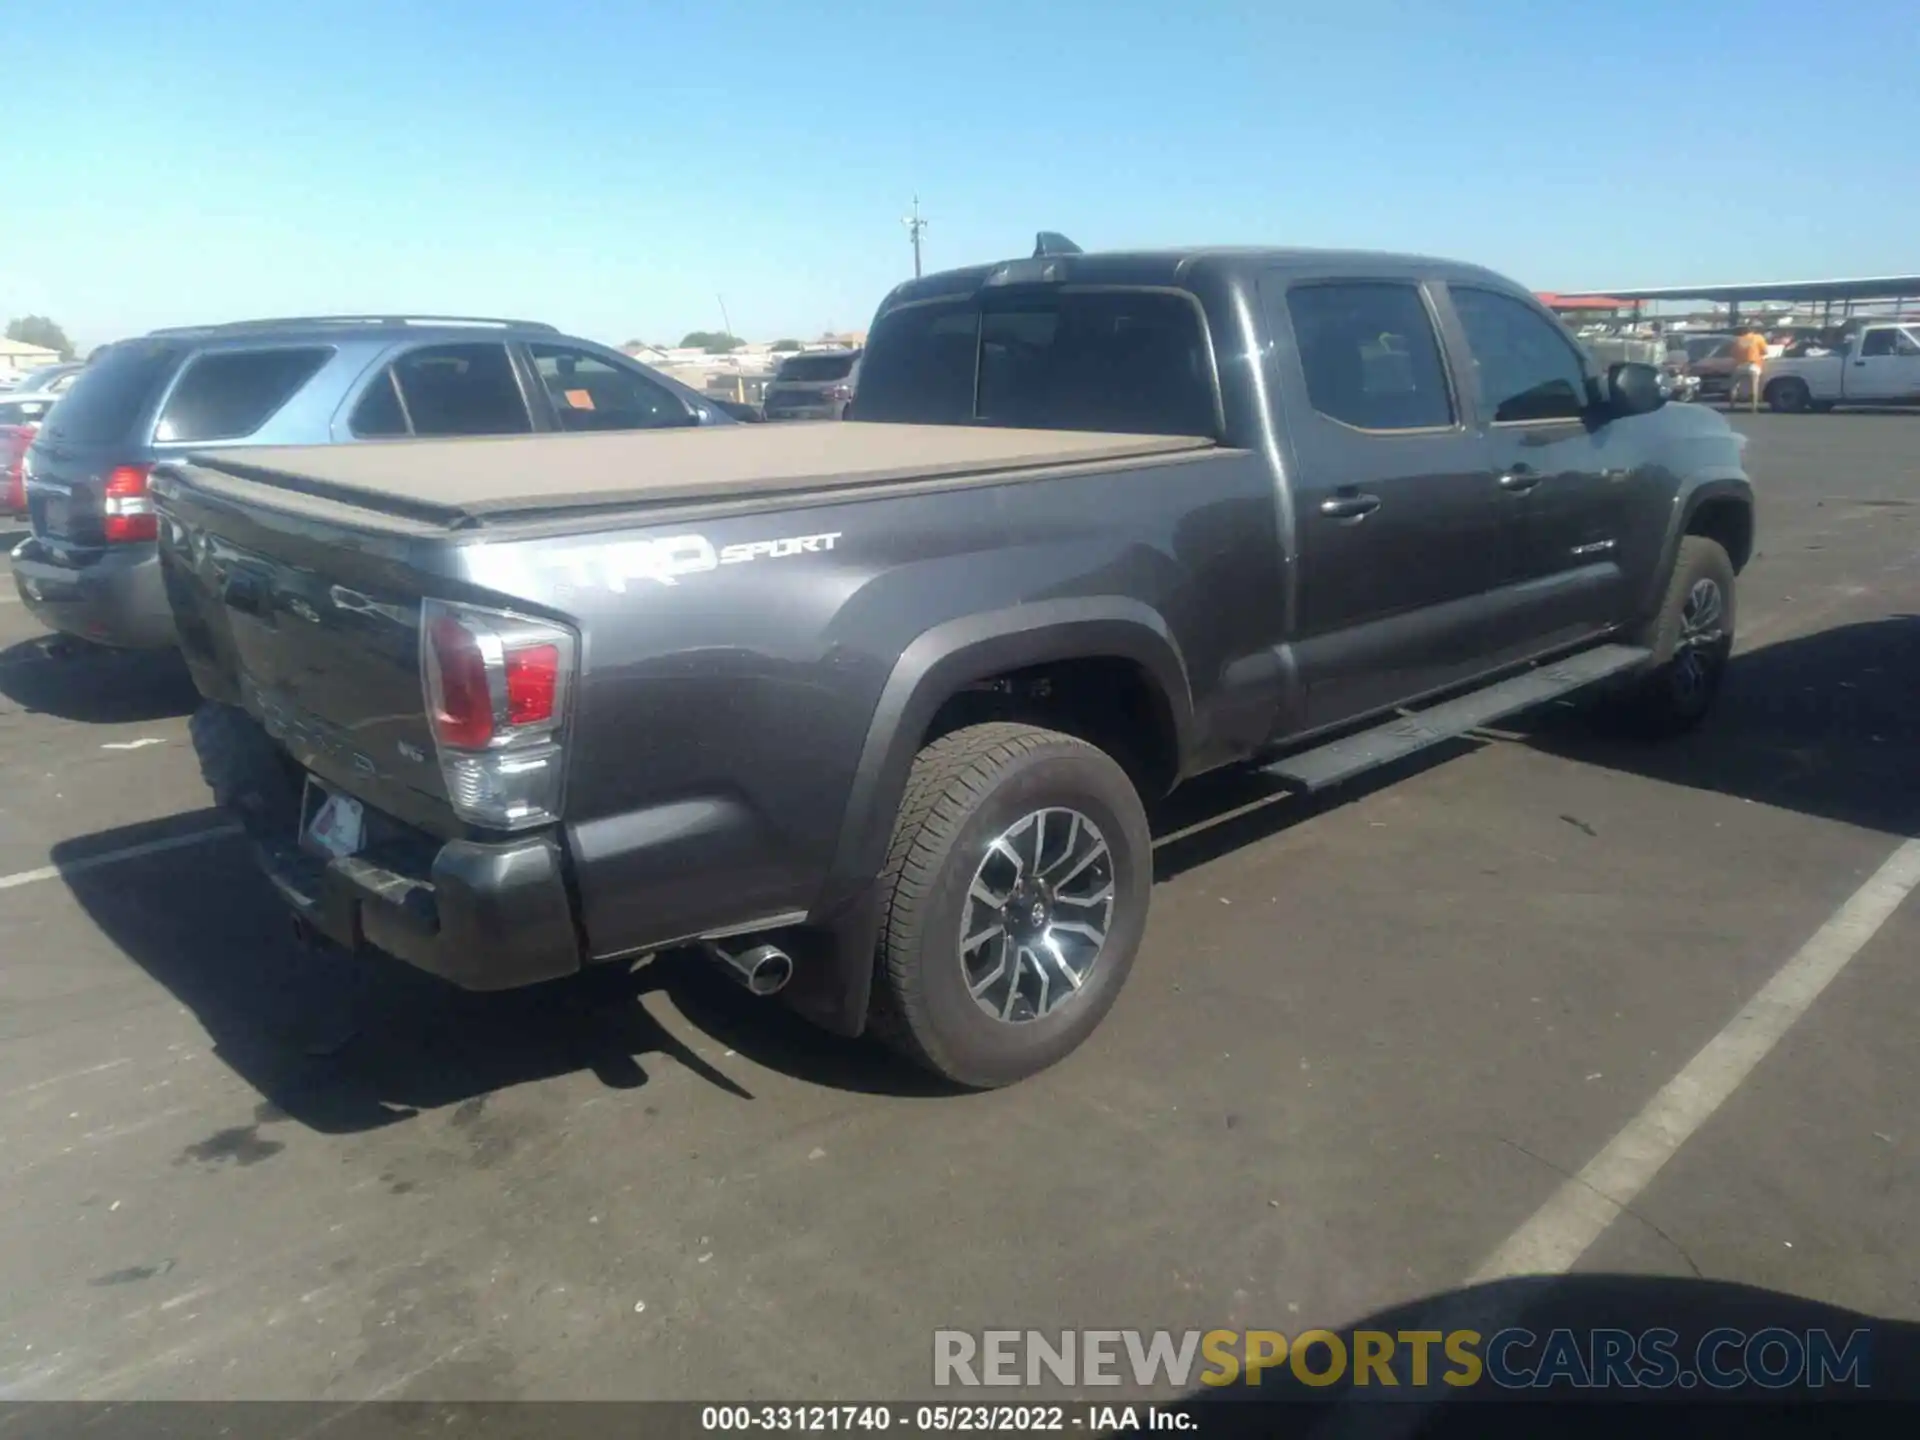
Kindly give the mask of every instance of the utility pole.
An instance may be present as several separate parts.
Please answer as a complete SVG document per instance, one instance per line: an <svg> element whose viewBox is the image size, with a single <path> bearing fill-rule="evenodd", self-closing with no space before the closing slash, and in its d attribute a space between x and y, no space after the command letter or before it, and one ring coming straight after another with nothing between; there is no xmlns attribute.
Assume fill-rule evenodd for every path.
<svg viewBox="0 0 1920 1440"><path fill-rule="evenodd" d="M731 336L735 333L731 326L730 318L727 313L724 301L724 296L717 293L716 297L723 317L723 324L727 334Z"/></svg>
<svg viewBox="0 0 1920 1440"><path fill-rule="evenodd" d="M920 216L917 193L913 199L912 211L909 217L902 217L902 222L908 229L913 250L914 260L914 274L917 279L922 275L921 235L929 222Z"/></svg>

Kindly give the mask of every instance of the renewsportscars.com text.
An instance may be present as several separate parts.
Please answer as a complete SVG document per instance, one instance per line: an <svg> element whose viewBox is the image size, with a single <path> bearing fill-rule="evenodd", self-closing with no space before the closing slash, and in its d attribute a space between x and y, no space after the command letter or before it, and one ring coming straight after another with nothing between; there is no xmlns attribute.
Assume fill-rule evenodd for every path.
<svg viewBox="0 0 1920 1440"><path fill-rule="evenodd" d="M1689 1341L1672 1329L1555 1328L1542 1333L1513 1326L1486 1335L1468 1330L1248 1331L935 1331L932 1380L938 1388L1133 1385L1140 1389L1277 1385L1374 1387L1382 1390L1465 1389L1488 1384L1503 1390L1775 1390L1795 1387L1869 1390L1871 1337L1868 1331L1715 1328Z"/></svg>

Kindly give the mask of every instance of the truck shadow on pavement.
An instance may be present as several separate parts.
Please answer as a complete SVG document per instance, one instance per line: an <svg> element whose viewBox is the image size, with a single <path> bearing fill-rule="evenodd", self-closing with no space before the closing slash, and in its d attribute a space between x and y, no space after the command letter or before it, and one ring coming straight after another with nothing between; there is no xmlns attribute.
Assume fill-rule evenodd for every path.
<svg viewBox="0 0 1920 1440"><path fill-rule="evenodd" d="M549 984L496 994L469 993L386 957L307 949L294 940L287 911L235 835L95 869L73 868L64 877L73 896L107 938L189 1010L207 1033L217 1057L257 1090L274 1114L325 1133L372 1130L521 1084L588 1070L611 1090L646 1086L658 1060L677 1064L733 1098L752 1101L747 1062L832 1088L907 1096L943 1093L937 1081L873 1045L828 1036L778 1005L747 996L708 962L688 953L666 954L637 969L617 964ZM69 868L91 856L215 828L225 817L210 809L54 846L53 863Z"/></svg>
<svg viewBox="0 0 1920 1440"><path fill-rule="evenodd" d="M105 935L196 1015L220 1057L290 1119L330 1133L372 1129L521 1083L587 1070L613 1089L644 1086L652 1057L673 1061L736 1099L755 1098L730 1072L749 1068L716 1050L811 1085L900 1098L956 1093L872 1041L851 1042L821 1032L780 1005L747 997L707 962L687 952L664 955L634 971L619 965L524 991L482 996L461 991L397 962L299 948L282 905L235 838L66 875L72 893ZM1658 746L1609 740L1577 706L1542 712L1509 733L1543 752L1901 835L1920 806L1920 617L1901 616L1781 642L1735 657L1717 713L1697 734ZM1171 796L1155 813L1156 879L1162 881L1472 749L1474 740L1443 744L1310 800L1254 772L1208 776ZM212 810L57 845L56 865L222 822Z"/></svg>
<svg viewBox="0 0 1920 1440"><path fill-rule="evenodd" d="M1475 1440L1491 1436L1685 1436L1692 1440L1908 1433L1920 1388L1920 1324L1883 1319L1772 1290L1704 1278L1580 1273L1516 1278L1450 1291L1383 1310L1336 1331L1347 1360L1325 1383L1305 1383L1294 1369L1292 1349L1253 1383L1238 1369L1223 1384L1156 1407L1162 1432L1183 1428L1206 1437L1302 1436L1320 1440ZM1360 1384L1352 1361L1356 1332L1374 1332L1397 1384L1386 1387L1376 1366ZM1469 1369L1446 1355L1446 1340L1466 1330L1478 1337L1466 1347L1482 1363L1477 1383L1463 1384ZM1417 1332L1431 1336L1427 1387L1412 1386L1414 1345L1400 1338ZM1319 1341L1306 1349L1305 1374L1326 1378L1334 1368L1332 1349ZM1623 1387L1622 1361L1606 1366L1606 1351L1632 1346L1623 1364L1643 1384ZM1661 1374L1660 1347L1671 1355L1671 1371ZM1122 1435L1150 1433L1138 1418ZM985 1400L993 1391L969 1391L968 1400ZM1165 1417L1189 1416L1184 1428ZM1831 1345L1832 1360L1814 1356ZM1579 1381L1612 1380L1605 1388Z"/></svg>
<svg viewBox="0 0 1920 1440"><path fill-rule="evenodd" d="M1571 709L1544 710L1515 726L1513 731L1539 750L1570 759L1904 837L1920 813L1920 615L1898 615L1833 628L1759 647L1733 657L1715 710L1698 731L1674 741L1654 745L1608 738Z"/></svg>
<svg viewBox="0 0 1920 1440"><path fill-rule="evenodd" d="M1733 657L1718 706L1698 731L1675 740L1652 742L1611 735L1589 699L1575 698L1505 722L1490 734L1558 757L1905 837L1920 813L1920 641L1920 616L1900 615L1831 629L1757 648ZM1256 772L1225 772L1194 781L1167 799L1156 818L1156 879L1163 881L1469 752L1482 741L1464 738L1435 746L1316 796L1303 796Z"/></svg>
<svg viewBox="0 0 1920 1440"><path fill-rule="evenodd" d="M115 651L94 647L69 647L53 636L44 636L0 650L0 694L28 711L89 724L137 723L189 715L199 702L185 663L177 651Z"/></svg>

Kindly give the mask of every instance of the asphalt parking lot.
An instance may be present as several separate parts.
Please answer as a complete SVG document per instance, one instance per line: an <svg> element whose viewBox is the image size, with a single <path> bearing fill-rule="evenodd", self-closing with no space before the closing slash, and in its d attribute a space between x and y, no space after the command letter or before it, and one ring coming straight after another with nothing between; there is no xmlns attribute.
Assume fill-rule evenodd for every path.
<svg viewBox="0 0 1920 1440"><path fill-rule="evenodd" d="M1733 1281L1891 1321L1920 1322L1920 1132L1911 1103L1920 1090L1920 901L1894 891L1873 927L1835 916L1920 830L1920 415L1740 416L1761 501L1759 554L1741 585L1738 660L1719 713L1703 733L1659 750L1606 741L1563 708L1312 805L1234 777L1177 797L1160 823L1160 879L1148 943L1115 1013L1083 1053L1033 1082L994 1095L944 1095L873 1049L827 1039L694 965L666 962L614 981L514 996L462 997L398 968L354 965L297 951L281 909L212 810L185 737L192 688L164 658L48 658L8 585L0 602L0 1396L15 1398L812 1398L926 1395L936 1328L1331 1328L1504 1272L1529 1253L1581 1271ZM1845 960L1773 1047L1663 1140L1672 1155L1595 1216L1557 1199L1802 949Z"/></svg>

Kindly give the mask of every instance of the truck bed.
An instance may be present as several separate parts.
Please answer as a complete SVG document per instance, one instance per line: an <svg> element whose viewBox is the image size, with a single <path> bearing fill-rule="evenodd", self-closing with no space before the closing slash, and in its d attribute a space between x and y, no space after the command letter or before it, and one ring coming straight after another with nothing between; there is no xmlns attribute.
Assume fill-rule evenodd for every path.
<svg viewBox="0 0 1920 1440"><path fill-rule="evenodd" d="M733 500L803 491L1152 458L1209 448L1216 442L1198 437L859 422L832 424L386 441L316 446L221 449L187 457L194 486L232 499L319 512L341 505L391 518L401 528L465 528L512 518L659 503Z"/></svg>

